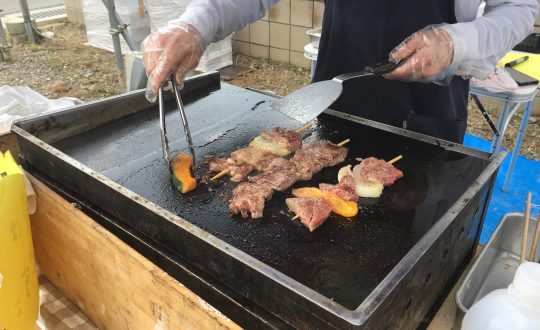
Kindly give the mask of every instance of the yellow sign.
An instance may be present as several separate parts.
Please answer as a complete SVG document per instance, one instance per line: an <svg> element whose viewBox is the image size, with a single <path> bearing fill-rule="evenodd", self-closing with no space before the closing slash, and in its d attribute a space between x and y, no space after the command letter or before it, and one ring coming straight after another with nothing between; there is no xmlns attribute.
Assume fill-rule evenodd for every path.
<svg viewBox="0 0 540 330"><path fill-rule="evenodd" d="M36 268L27 206L26 189L24 179L24 175L8 151L4 156L0 151L0 324L7 329L35 329L39 306L39 295Z"/></svg>

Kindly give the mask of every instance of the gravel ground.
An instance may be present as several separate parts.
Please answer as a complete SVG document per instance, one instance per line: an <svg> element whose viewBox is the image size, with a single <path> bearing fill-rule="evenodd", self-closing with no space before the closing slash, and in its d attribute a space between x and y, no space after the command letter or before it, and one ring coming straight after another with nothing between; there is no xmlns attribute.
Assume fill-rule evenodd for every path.
<svg viewBox="0 0 540 330"><path fill-rule="evenodd" d="M12 40L11 58L10 62L0 62L0 85L25 85L50 98L69 96L85 100L95 100L123 92L118 83L113 54L87 45L85 31L80 27L67 23L61 23L45 29L54 32L53 39L45 39L38 45L30 45L19 40ZM309 70L281 63L235 55L235 63L250 67L252 71L244 74L230 81L234 85L275 92L279 95L285 95L310 82ZM521 153L532 159L540 160L540 120L531 119L524 140ZM475 105L471 103L469 107L469 122L468 132L490 140L492 134L489 127ZM505 135L504 147L511 149L522 117L518 115L513 118ZM487 110L493 118L497 118L498 107L486 105Z"/></svg>
<svg viewBox="0 0 540 330"><path fill-rule="evenodd" d="M75 25L66 23L53 25L45 30L54 32L54 37L50 39L44 39L40 44L30 45L20 40L12 39L11 58L9 62L0 63L0 85L25 85L30 87L48 98L56 98L67 96L78 98L82 100L92 100L118 94L123 92L118 83L116 68L114 64L114 55L109 52L87 45L86 34L83 29Z"/></svg>

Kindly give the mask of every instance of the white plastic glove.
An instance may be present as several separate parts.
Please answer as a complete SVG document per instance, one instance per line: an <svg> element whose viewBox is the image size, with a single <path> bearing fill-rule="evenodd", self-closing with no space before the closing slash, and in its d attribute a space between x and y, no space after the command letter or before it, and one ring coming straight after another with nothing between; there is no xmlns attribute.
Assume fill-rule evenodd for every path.
<svg viewBox="0 0 540 330"><path fill-rule="evenodd" d="M143 61L148 79L146 91L146 98L151 102L155 102L159 88L166 83L168 78L173 74L180 89L182 88L185 75L190 71L196 68L203 53L203 42L200 33L191 25L179 22L171 21L168 25L152 33L143 40L141 47L143 54Z"/></svg>
<svg viewBox="0 0 540 330"><path fill-rule="evenodd" d="M394 62L403 62L397 69L383 76L386 78L405 81L440 82L443 80L448 80L453 75L447 70L452 62L454 50L453 41L450 35L439 25L425 28L413 34L395 48L390 54L389 59Z"/></svg>

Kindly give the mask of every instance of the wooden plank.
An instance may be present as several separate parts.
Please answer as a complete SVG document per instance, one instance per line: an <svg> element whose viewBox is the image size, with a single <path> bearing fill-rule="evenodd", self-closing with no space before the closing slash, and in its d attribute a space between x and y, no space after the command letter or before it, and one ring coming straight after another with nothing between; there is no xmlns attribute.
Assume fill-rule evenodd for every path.
<svg viewBox="0 0 540 330"><path fill-rule="evenodd" d="M18 162L19 149L17 141L15 135L11 133L7 133L5 134L1 134L0 137L0 151L5 153L5 152L9 150L12 154L16 161Z"/></svg>
<svg viewBox="0 0 540 330"><path fill-rule="evenodd" d="M36 179L30 178L37 195L38 210L31 218L32 230L37 263L42 273L83 311L100 328L117 329L240 329L237 325L191 291L109 232Z"/></svg>

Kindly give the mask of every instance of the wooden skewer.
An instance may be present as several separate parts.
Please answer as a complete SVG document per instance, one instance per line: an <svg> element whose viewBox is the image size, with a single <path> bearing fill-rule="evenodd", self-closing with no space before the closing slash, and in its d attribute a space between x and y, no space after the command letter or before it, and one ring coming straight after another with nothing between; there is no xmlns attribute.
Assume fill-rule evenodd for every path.
<svg viewBox="0 0 540 330"><path fill-rule="evenodd" d="M521 249L520 260L520 264L523 264L525 261L526 248L527 240L528 230L530 211L531 198L531 194L532 193L528 192L527 195L524 220L522 238Z"/></svg>
<svg viewBox="0 0 540 330"><path fill-rule="evenodd" d="M539 238L540 234L540 224L539 226L540 220L540 211L538 217L535 232L531 249L529 256L529 261L534 262L535 257L538 243Z"/></svg>
<svg viewBox="0 0 540 330"><path fill-rule="evenodd" d="M297 214L291 219L293 221L299 218L300 216L301 215Z"/></svg>
<svg viewBox="0 0 540 330"><path fill-rule="evenodd" d="M220 172L210 179L212 181L213 181L229 173L230 171L230 169L228 168Z"/></svg>
<svg viewBox="0 0 540 330"><path fill-rule="evenodd" d="M392 164L398 161L404 157L401 155L398 156L387 162L390 164Z"/></svg>
<svg viewBox="0 0 540 330"><path fill-rule="evenodd" d="M295 132L300 134L306 131L314 125L311 122L307 124L295 131Z"/></svg>
<svg viewBox="0 0 540 330"><path fill-rule="evenodd" d="M338 147L340 147L350 142L350 139L347 139L337 144Z"/></svg>

